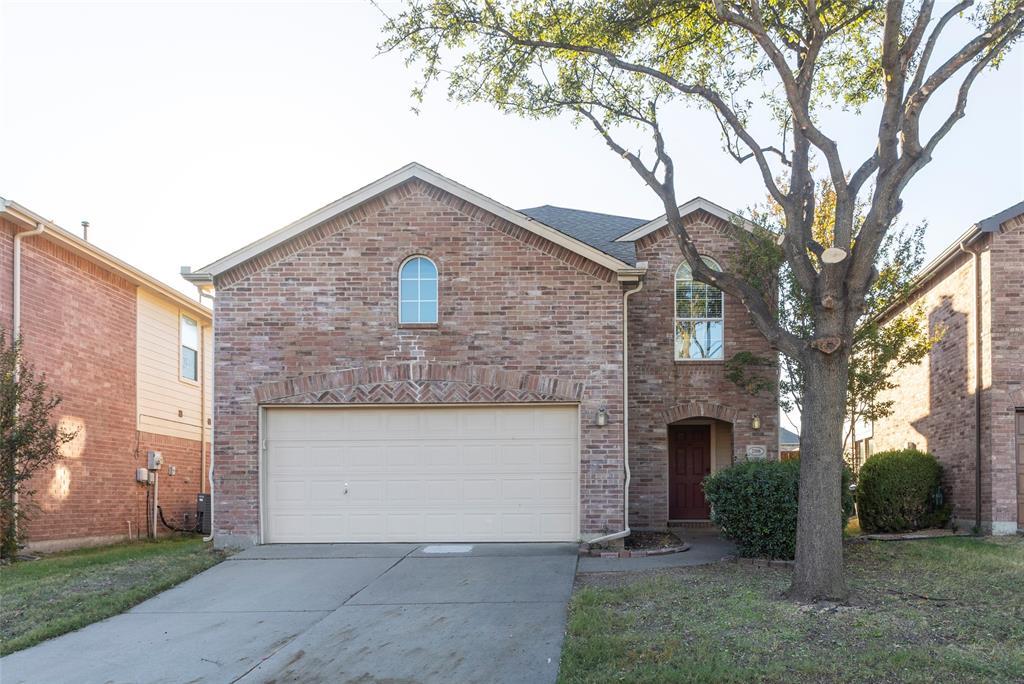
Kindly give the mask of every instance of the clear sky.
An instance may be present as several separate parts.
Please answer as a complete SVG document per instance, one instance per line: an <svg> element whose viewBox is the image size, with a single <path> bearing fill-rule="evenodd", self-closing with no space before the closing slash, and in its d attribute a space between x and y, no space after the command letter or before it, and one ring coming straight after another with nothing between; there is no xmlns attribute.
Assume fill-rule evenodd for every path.
<svg viewBox="0 0 1024 684"><path fill-rule="evenodd" d="M415 159L509 206L521 208L545 203L643 217L661 214L658 201L620 158L608 151L590 130L575 130L565 121L523 121L482 106L455 106L445 101L440 87L415 116L408 93L415 79L398 55L374 56L382 19L368 3L60 3L2 1L0 12L0 196L16 201L73 231L88 218L92 242L172 285L193 292L177 275L181 265L201 266ZM915 180L905 196L904 221L929 220L928 249L934 255L975 222L1022 199L1024 192L1024 49L1022 45L1000 71L985 75L975 89L968 116L939 149L936 161ZM680 113L675 130L705 132L676 146L679 199L700 195L737 211L763 201L764 190L753 165L739 166L721 152L715 126L704 114ZM828 119L851 158L870 151L870 118L838 115Z"/></svg>

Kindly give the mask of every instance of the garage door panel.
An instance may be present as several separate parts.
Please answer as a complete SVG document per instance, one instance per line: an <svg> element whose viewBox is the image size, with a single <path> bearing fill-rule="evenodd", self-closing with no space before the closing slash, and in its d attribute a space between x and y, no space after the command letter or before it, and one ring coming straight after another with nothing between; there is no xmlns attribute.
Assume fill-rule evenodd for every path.
<svg viewBox="0 0 1024 684"><path fill-rule="evenodd" d="M284 505L290 502L304 504L308 497L308 483L304 480L289 480L277 479L273 483L270 489L270 497L271 501L279 505Z"/></svg>
<svg viewBox="0 0 1024 684"><path fill-rule="evenodd" d="M578 412L574 406L501 407L417 407L268 409L265 422L267 449L264 468L267 495L265 542L417 541L568 541L578 537Z"/></svg>
<svg viewBox="0 0 1024 684"><path fill-rule="evenodd" d="M453 479L449 480L440 480L427 483L426 488L426 493L428 500L439 505L444 505L458 502L462 500L464 488L461 480Z"/></svg>
<svg viewBox="0 0 1024 684"><path fill-rule="evenodd" d="M335 507L343 505L345 495L345 483L340 480L322 480L311 482L309 486L309 496L308 500L310 505L316 507Z"/></svg>
<svg viewBox="0 0 1024 684"><path fill-rule="evenodd" d="M495 466L498 461L498 455L490 444L480 443L467 443L459 445L460 465L466 467L480 467L489 468Z"/></svg>
<svg viewBox="0 0 1024 684"><path fill-rule="evenodd" d="M422 535L425 538L438 539L450 534L452 530L460 529L460 520L458 515L451 513L435 513L423 515L422 519L423 524Z"/></svg>
<svg viewBox="0 0 1024 684"><path fill-rule="evenodd" d="M521 444L507 443L500 445L499 461L502 469L506 471L510 470L515 471L523 467L535 468L538 464L538 450L536 445L532 444Z"/></svg>
<svg viewBox="0 0 1024 684"><path fill-rule="evenodd" d="M559 537L563 535L574 535L574 517L570 512L545 514L540 515L540 530L541 536L546 536Z"/></svg>
<svg viewBox="0 0 1024 684"><path fill-rule="evenodd" d="M532 478L528 479L504 479L501 483L501 498L503 503L516 502L531 502L537 499L537 483L535 479Z"/></svg>
<svg viewBox="0 0 1024 684"><path fill-rule="evenodd" d="M465 501L470 502L489 502L498 498L500 494L500 486L498 480L492 478L486 479L473 478L464 480L464 485L463 496Z"/></svg>

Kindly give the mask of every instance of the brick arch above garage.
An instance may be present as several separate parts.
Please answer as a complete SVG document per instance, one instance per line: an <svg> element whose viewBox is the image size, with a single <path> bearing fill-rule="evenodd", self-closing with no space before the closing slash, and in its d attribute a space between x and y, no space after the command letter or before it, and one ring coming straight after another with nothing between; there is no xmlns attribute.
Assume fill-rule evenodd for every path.
<svg viewBox="0 0 1024 684"><path fill-rule="evenodd" d="M302 376L255 387L256 400L261 403L302 404L476 403L581 401L585 384L555 376L506 370L499 367L431 362L401 362L371 365L325 373Z"/></svg>

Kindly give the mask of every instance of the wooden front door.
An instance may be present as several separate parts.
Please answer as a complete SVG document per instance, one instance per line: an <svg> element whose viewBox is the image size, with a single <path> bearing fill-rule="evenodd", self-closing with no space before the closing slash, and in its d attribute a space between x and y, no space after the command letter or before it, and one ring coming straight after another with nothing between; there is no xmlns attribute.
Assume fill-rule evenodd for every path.
<svg viewBox="0 0 1024 684"><path fill-rule="evenodd" d="M1019 410L1016 414L1016 433L1017 471L1017 526L1019 530L1024 530L1024 410Z"/></svg>
<svg viewBox="0 0 1024 684"><path fill-rule="evenodd" d="M711 473L710 425L669 426L669 518L675 520L704 520L710 517L710 508L705 498L702 486L703 479Z"/></svg>

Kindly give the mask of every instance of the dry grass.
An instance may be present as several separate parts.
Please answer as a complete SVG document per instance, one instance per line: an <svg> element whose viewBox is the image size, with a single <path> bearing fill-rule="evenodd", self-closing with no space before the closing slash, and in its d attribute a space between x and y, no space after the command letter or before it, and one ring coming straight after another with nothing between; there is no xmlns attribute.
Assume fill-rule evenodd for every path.
<svg viewBox="0 0 1024 684"><path fill-rule="evenodd" d="M998 539L949 538L908 542L870 542L847 545L846 554L851 600L847 606L799 606L780 597L789 583L789 570L756 568L729 563L653 573L582 576L571 606L569 629L562 657L561 682L853 682L1024 682L1024 538Z"/></svg>

